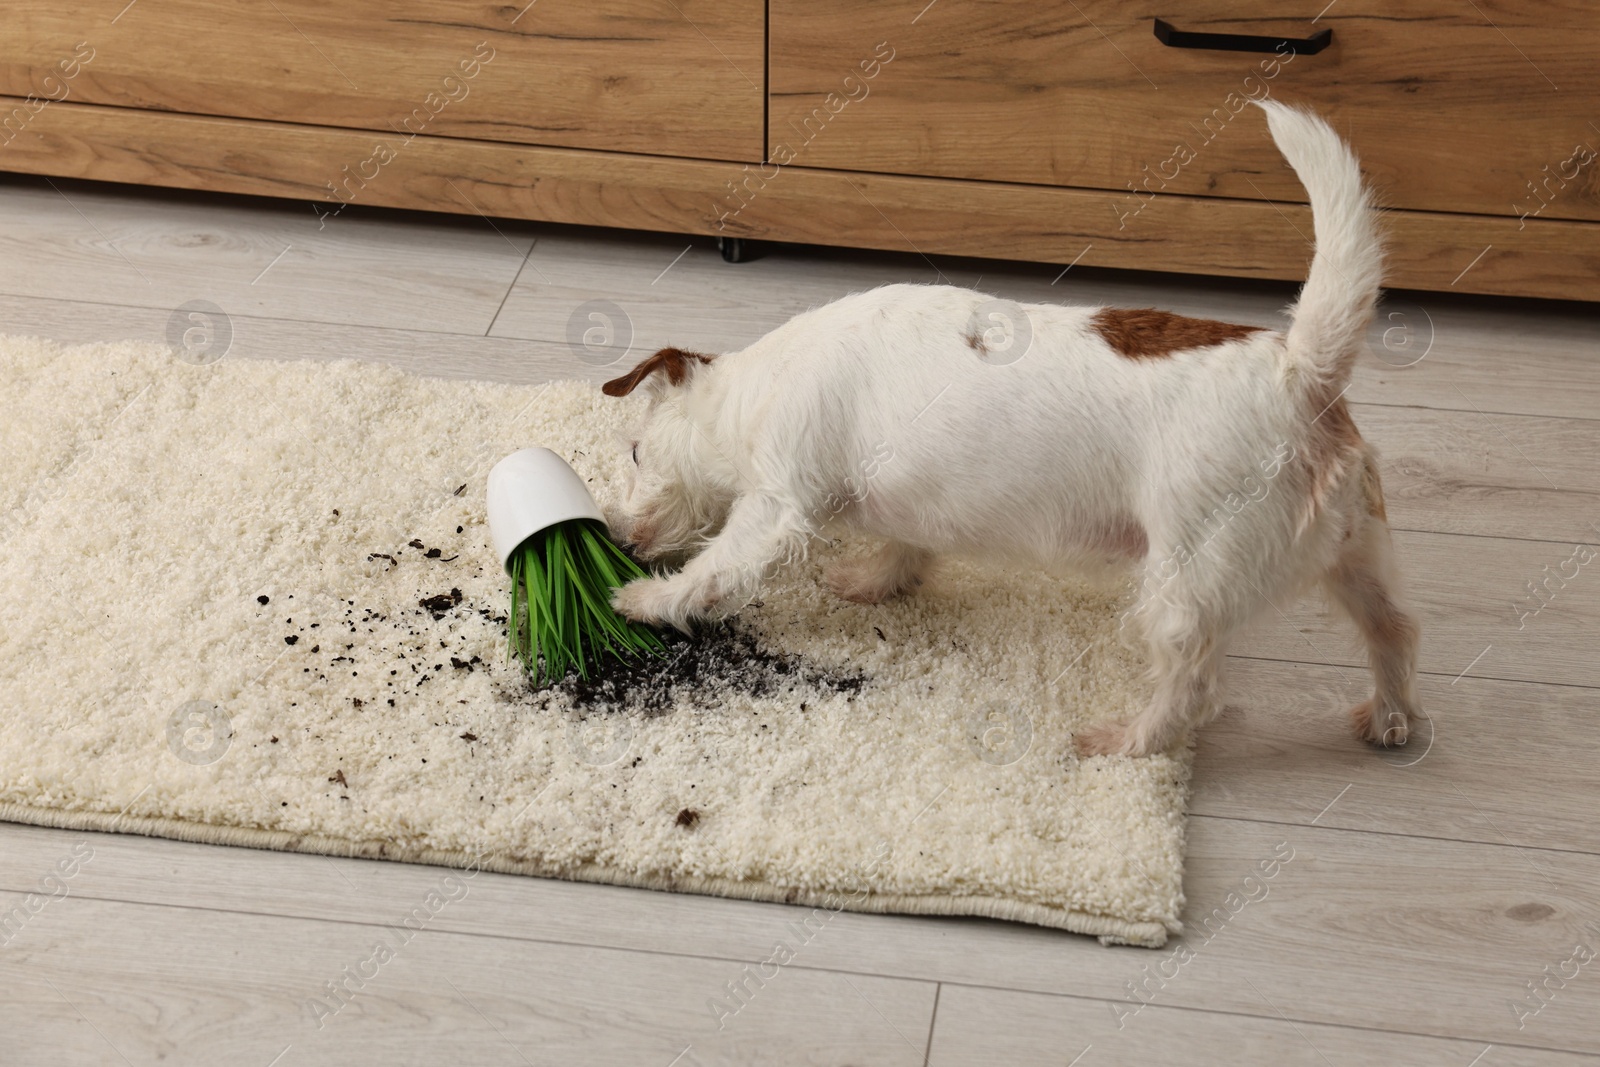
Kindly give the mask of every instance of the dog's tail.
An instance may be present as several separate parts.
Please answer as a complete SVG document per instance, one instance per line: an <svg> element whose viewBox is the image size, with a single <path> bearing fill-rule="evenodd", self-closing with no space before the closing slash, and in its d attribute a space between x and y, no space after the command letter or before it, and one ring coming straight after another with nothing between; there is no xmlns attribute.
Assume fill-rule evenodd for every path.
<svg viewBox="0 0 1600 1067"><path fill-rule="evenodd" d="M1354 154L1329 125L1313 114L1266 99L1255 102L1265 111L1273 139L1309 194L1315 232L1315 252L1308 276L1292 312L1292 323L1287 336L1288 354L1306 376L1311 396L1329 404L1349 382L1355 359L1364 346L1366 330L1372 318L1382 276L1382 247L1374 224L1374 212Z"/></svg>

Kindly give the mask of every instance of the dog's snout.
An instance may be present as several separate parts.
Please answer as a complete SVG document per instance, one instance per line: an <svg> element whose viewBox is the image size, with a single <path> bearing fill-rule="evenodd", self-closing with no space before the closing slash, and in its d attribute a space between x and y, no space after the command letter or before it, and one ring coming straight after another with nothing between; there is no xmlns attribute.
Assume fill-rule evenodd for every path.
<svg viewBox="0 0 1600 1067"><path fill-rule="evenodd" d="M636 523L616 522L611 525L613 538L621 549L636 560L643 560L650 557L653 541L648 531Z"/></svg>

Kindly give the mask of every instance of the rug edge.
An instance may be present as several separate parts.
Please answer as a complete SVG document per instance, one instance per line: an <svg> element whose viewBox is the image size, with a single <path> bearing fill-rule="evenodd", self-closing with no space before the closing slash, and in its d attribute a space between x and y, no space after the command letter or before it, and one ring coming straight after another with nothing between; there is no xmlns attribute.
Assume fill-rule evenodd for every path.
<svg viewBox="0 0 1600 1067"><path fill-rule="evenodd" d="M1097 937L1104 944L1122 944L1155 949L1165 945L1170 928L1161 922L1136 922L998 897L897 894L872 894L855 901L842 892L805 892L760 881L738 881L716 877L647 875L591 863L575 870L561 870L537 862L473 856L465 851L397 848L383 842L361 842L316 835L201 823L167 817L130 816L93 811L66 811L0 801L0 822L70 830L129 834L232 847L390 861L459 869L471 867L500 873L673 892L873 914L977 917L1024 923Z"/></svg>

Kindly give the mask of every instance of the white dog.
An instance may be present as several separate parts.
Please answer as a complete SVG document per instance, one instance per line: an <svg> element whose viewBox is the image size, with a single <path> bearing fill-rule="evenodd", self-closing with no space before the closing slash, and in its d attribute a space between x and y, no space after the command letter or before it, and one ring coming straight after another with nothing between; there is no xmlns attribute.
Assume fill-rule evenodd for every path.
<svg viewBox="0 0 1600 1067"><path fill-rule="evenodd" d="M742 351L714 357L665 348L604 389L619 397L645 383L651 404L631 453L637 470L613 530L645 559L700 549L676 575L636 580L616 592L614 605L631 619L677 626L736 610L757 594L765 574L804 553L809 539L828 525L883 539L875 554L831 569L828 584L841 597L870 603L914 589L939 554L961 554L1049 568L1112 562L1137 568L1142 581L1137 613L1155 673L1155 696L1131 722L1094 728L1074 740L1083 754L1155 754L1220 710L1220 675L1228 640L1265 602L1317 583L1355 620L1368 648L1376 695L1352 711L1358 735L1377 744L1401 744L1418 709L1413 688L1419 625L1399 604L1375 453L1359 435L1342 400L1378 295L1382 254L1355 157L1324 121L1274 102L1263 102L1273 138L1310 194L1317 249L1286 333L1143 310L1014 304L949 286L889 285L801 314Z"/></svg>

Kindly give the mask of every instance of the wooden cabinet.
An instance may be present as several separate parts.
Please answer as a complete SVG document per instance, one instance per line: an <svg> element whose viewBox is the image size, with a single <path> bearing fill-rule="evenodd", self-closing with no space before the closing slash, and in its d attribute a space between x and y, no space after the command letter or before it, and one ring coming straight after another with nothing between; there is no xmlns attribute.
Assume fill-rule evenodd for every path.
<svg viewBox="0 0 1600 1067"><path fill-rule="evenodd" d="M0 38L0 94L41 93L53 60L90 50L71 80L56 76L72 101L129 108L361 129L401 138L416 134L728 160L759 159L763 146L764 9L760 0L604 0L494 3L449 0L140 0L109 22L123 1L100 6L106 18L87 18L80 4L8 3Z"/></svg>
<svg viewBox="0 0 1600 1067"><path fill-rule="evenodd" d="M1600 146L1600 38L1600 9L1582 0L1407 0L1316 0L1276 5L1263 17L1242 0L1205 0L1177 5L1151 0L964 0L925 7L926 0L863 5L842 0L772 0L771 140L795 140L802 166L1108 190L1108 211L1133 212L1150 193L1304 202L1304 192L1280 162L1249 99L1266 96L1316 107L1351 140L1388 208L1511 216L1548 200L1542 218L1600 220L1600 165L1580 165L1583 145ZM1152 32L1158 16L1184 31L1294 38L1331 28L1331 43L1314 55L1284 45L1265 53L1167 47ZM821 132L814 117L830 93L845 93L840 77L877 47L892 48L894 58Z"/></svg>
<svg viewBox="0 0 1600 1067"><path fill-rule="evenodd" d="M747 238L1263 278L1302 278L1312 229L1302 190L1273 147L1250 98L1264 95L1317 108L1354 143L1386 209L1391 287L1600 300L1600 11L1586 0L1294 0L1286 6L1203 0L1165 8L1150 0L620 0L478 3L467 0L99 0L67 9L38 0L9 0L0 37L0 169L298 198L323 211L348 202ZM1183 32L1300 40L1331 29L1328 45L1250 52L1171 47L1152 32L1157 17Z"/></svg>

